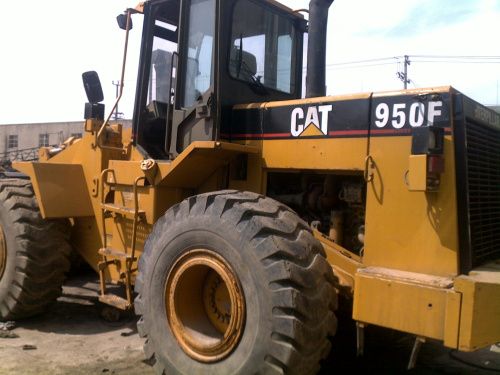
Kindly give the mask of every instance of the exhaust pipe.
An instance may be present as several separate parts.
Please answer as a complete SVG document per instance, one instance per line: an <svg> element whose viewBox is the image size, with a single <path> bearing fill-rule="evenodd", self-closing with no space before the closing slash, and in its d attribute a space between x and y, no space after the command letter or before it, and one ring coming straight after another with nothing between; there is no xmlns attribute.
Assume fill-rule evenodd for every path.
<svg viewBox="0 0 500 375"><path fill-rule="evenodd" d="M308 50L307 59L306 98L315 97L326 96L326 87L325 83L326 77L326 40L327 32L328 10L334 0L311 0L309 6Z"/></svg>

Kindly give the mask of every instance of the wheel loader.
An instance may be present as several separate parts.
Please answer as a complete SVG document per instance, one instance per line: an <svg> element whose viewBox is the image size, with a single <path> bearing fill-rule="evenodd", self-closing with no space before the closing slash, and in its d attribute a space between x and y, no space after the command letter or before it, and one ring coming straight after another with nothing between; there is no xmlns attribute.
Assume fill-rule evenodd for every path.
<svg viewBox="0 0 500 375"><path fill-rule="evenodd" d="M108 123L124 89L106 117L101 86L96 72L82 74L87 97L83 139L70 139L58 148L41 148L39 162L17 162L13 165L25 178L0 180L0 318L17 319L39 313L59 296L71 249L78 252L100 276L100 302L125 310L136 310L139 334L144 338L144 353L159 374L315 374L330 349L330 337L336 333L338 299L352 307L352 319L356 322L359 354L363 351L364 326L377 325L414 335L416 343L408 366L414 366L419 347L426 339L439 340L446 347L470 352L500 342L500 116L451 87L333 96L326 96L325 79L326 24L331 0L311 0L308 17L273 0L151 0L127 10L116 19L126 35L121 84L124 78L129 34L134 31L132 19L143 23L139 66L132 129ZM308 33L306 95L302 97L304 34ZM124 286L122 295L110 294L110 283Z"/></svg>

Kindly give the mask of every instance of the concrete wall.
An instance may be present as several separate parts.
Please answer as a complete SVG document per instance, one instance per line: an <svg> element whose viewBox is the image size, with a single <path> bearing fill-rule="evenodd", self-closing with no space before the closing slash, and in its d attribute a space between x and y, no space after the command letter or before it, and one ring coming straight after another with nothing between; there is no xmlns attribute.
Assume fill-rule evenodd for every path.
<svg viewBox="0 0 500 375"><path fill-rule="evenodd" d="M84 132L83 127L85 126L83 121L75 122L40 123L6 125L0 125L0 154L21 150L40 147L40 134L48 135L48 144L52 146L60 144L73 135L82 135ZM18 143L17 147L11 148L8 147L9 135L17 135ZM131 126L131 120L119 120L126 128Z"/></svg>

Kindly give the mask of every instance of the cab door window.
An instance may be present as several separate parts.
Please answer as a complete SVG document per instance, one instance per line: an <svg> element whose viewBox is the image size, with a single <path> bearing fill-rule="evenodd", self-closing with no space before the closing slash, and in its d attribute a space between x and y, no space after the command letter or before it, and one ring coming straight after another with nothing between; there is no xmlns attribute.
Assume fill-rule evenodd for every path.
<svg viewBox="0 0 500 375"><path fill-rule="evenodd" d="M167 104L171 102L171 79L173 55L177 50L177 43L167 40L164 35L167 30L175 31L176 27L156 19L155 24L155 33L153 37L153 45L151 59L151 65L149 82L148 97L147 103L149 104L154 101L161 102Z"/></svg>
<svg viewBox="0 0 500 375"><path fill-rule="evenodd" d="M213 84L213 57L215 22L215 0L191 0L189 8L188 25L187 50L184 57L183 86L183 95L181 107L192 107L198 100Z"/></svg>

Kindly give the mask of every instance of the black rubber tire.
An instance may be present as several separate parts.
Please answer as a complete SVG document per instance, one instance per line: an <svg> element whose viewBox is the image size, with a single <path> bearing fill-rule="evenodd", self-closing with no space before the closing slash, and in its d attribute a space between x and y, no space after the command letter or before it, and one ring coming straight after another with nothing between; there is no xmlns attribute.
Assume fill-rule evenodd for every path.
<svg viewBox="0 0 500 375"><path fill-rule="evenodd" d="M153 363L157 374L221 375L240 374L315 374L319 369L319 361L329 354L330 344L328 337L335 333L337 322L334 311L338 305L332 270L327 262L321 245L313 236L308 225L289 208L272 199L251 192L221 191L191 197L170 209L155 225L145 245L145 250L139 261L139 271L135 286L138 295L135 301L136 313L141 316L138 322L139 335L146 338L144 349L147 359ZM246 322L239 344L229 356L219 362L207 364L199 362L186 355L171 332L167 322L164 292L167 275L177 258L194 247L214 250L228 262L239 279L246 301Z"/></svg>
<svg viewBox="0 0 500 375"><path fill-rule="evenodd" d="M3 230L6 244L6 255L5 269L0 280L0 319L7 320L15 320L32 316L40 313L60 296L65 275L69 268L69 259L70 247L68 243L69 229L64 221L56 220L45 220L41 217L39 209L30 181L22 179L0 179L0 225Z"/></svg>

